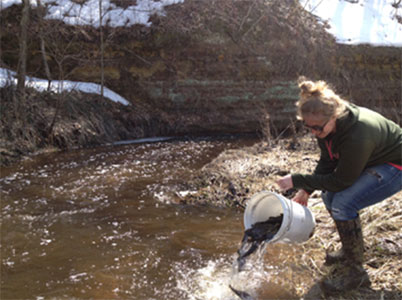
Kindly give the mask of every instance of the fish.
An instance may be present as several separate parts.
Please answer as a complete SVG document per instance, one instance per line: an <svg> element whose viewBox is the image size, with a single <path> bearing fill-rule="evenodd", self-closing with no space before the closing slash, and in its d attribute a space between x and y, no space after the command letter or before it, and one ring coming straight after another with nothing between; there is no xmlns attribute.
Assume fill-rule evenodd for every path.
<svg viewBox="0 0 402 300"><path fill-rule="evenodd" d="M283 217L283 213L278 216L269 218L268 220L260 222L253 224L251 228L245 231L241 243L239 250L237 251L238 255L237 262L238 268L238 272L241 271L246 262L246 258L255 252L262 245L266 242L272 239L279 230L282 223Z"/></svg>
<svg viewBox="0 0 402 300"><path fill-rule="evenodd" d="M246 292L238 290L234 288L230 285L229 286L229 287L240 299L245 300L254 300L254 299L251 295Z"/></svg>

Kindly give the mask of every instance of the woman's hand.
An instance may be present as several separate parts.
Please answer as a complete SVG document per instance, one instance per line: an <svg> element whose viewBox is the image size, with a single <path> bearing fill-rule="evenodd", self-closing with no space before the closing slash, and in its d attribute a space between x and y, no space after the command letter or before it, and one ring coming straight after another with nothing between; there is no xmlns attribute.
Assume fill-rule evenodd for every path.
<svg viewBox="0 0 402 300"><path fill-rule="evenodd" d="M299 190L296 194L291 200L296 202L304 206L307 206L308 198L309 198L309 194L303 190Z"/></svg>
<svg viewBox="0 0 402 300"><path fill-rule="evenodd" d="M292 178L290 174L287 175L281 178L276 181L277 184L281 190L282 191L286 191L292 188L293 188L293 183Z"/></svg>

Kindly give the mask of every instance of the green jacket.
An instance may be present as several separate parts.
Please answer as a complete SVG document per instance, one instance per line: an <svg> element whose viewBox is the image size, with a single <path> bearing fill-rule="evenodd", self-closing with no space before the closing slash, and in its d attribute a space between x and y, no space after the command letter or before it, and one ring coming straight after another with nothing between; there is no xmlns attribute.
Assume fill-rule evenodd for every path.
<svg viewBox="0 0 402 300"><path fill-rule="evenodd" d="M323 139L317 138L321 153L319 161L313 174L308 175L302 174L293 174L292 179L294 187L298 189L305 189L308 193L317 190L324 190L333 192L337 192L343 190L352 185L358 178L364 169L368 167L383 164L389 162L400 165L402 164L402 129L397 124L377 113L371 110L348 103L348 113L336 121L336 132Z"/></svg>

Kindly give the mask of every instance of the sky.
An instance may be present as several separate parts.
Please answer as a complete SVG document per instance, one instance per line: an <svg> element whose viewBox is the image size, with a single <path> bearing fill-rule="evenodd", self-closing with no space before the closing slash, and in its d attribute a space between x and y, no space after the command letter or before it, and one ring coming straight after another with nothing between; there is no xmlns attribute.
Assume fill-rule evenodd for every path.
<svg viewBox="0 0 402 300"><path fill-rule="evenodd" d="M319 21L327 25L327 31L334 35L338 43L345 44L367 44L375 46L387 46L402 47L402 4L395 5L399 0L299 0L300 4L308 11L315 15ZM125 8L117 6L109 0L102 0L102 24L114 27L130 26L136 24L151 25L149 18L153 13L164 15L164 6L183 2L186 0L142 0L132 1L136 4ZM83 5L71 0L40 0L43 5L49 5L46 19L62 19L65 23L73 25L87 25L99 27L99 0L87 0ZM100 92L100 87L93 83L63 81L64 89L76 89L85 92ZM114 101L128 106L128 101L105 87L104 96ZM13 72L8 72L4 69L0 69L0 86L4 86L9 78L15 80ZM28 78L31 85L38 89L44 89L48 81L35 78ZM14 4L21 4L22 0L0 0L0 10L5 9ZM61 84L55 81L52 87L52 91L58 91ZM37 6L37 0L30 0L32 6Z"/></svg>

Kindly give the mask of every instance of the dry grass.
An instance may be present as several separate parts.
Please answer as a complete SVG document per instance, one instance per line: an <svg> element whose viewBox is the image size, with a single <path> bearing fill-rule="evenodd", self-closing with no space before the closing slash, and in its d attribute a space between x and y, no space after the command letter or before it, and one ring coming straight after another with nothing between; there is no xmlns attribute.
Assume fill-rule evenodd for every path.
<svg viewBox="0 0 402 300"><path fill-rule="evenodd" d="M402 253L402 235L400 230L402 223L401 192L375 205L360 211L366 250L365 255L366 260L364 265L370 277L372 284L370 288L361 288L333 297L324 298L316 283L319 279L331 273L331 268L323 266L326 249L334 249L339 247L339 238L333 223L320 198L320 192L314 192L309 201L309 208L313 211L317 224L314 236L308 241L302 244L289 246L274 245L267 250L266 256L275 255L280 255L281 268L285 270L280 276L281 282L275 283L284 286L294 294L303 299L402 299L401 261ZM191 181L189 189L198 191L180 199L185 203L210 204L221 206L239 206L244 205L251 195L264 189L278 192L274 182L279 176L294 172L312 172L319 154L314 141L311 137L303 137L297 140L281 140L274 144L265 142L243 149L225 151L213 161L202 169ZM291 197L291 193L286 196Z"/></svg>
<svg viewBox="0 0 402 300"><path fill-rule="evenodd" d="M280 176L288 173L303 172L312 172L318 158L317 148L314 140L310 137L303 137L302 139L294 140L281 139L274 143L270 142L263 142L252 146L237 150L228 150L223 152L214 160L202 168L189 183L191 188L198 191L181 200L187 203L202 203L220 206L235 206L237 203L243 205L249 198L253 194L262 190L267 190L279 192L275 184L275 180Z"/></svg>
<svg viewBox="0 0 402 300"><path fill-rule="evenodd" d="M13 164L33 154L43 152L95 146L119 140L132 139L139 137L143 137L146 133L152 136L152 132L147 132L147 128L141 125L149 123L141 109L133 106L125 106L93 94L80 93L75 91L64 94L63 99L56 94L27 89L27 99L25 107L17 107L14 100L15 86L7 86L0 89L0 166ZM54 126L50 125L55 121Z"/></svg>

